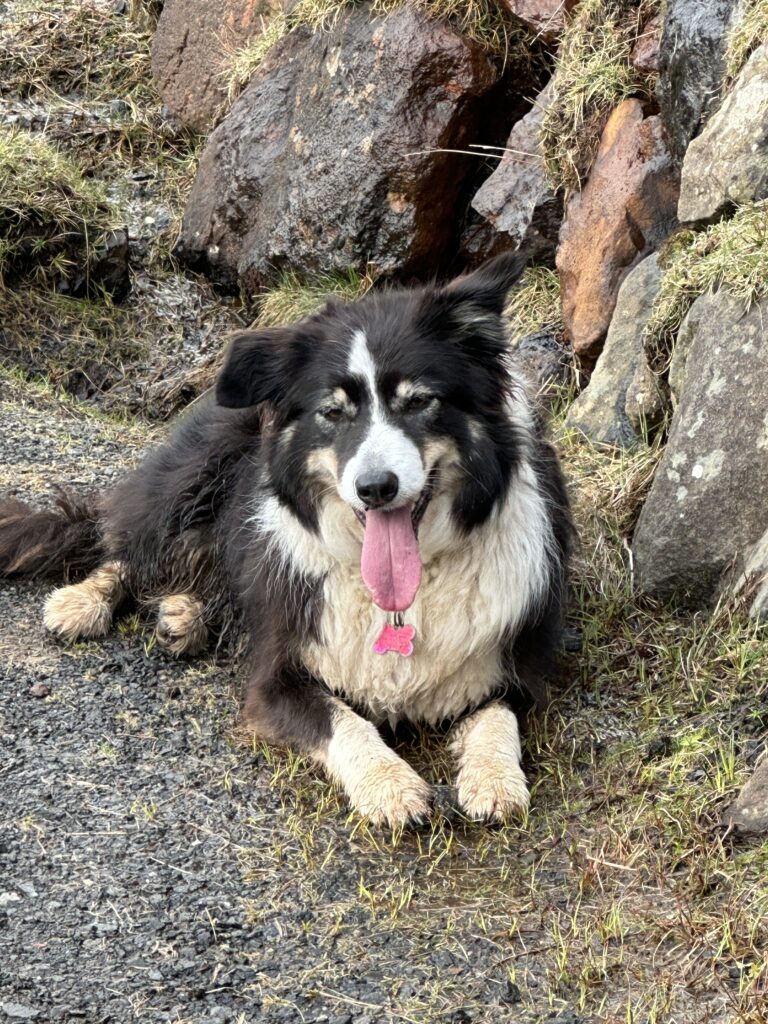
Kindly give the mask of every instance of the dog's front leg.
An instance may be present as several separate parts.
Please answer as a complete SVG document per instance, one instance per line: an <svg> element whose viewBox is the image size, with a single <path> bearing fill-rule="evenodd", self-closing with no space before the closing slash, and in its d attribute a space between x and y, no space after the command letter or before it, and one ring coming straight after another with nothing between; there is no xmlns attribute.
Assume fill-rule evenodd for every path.
<svg viewBox="0 0 768 1024"><path fill-rule="evenodd" d="M529 796L525 776L520 765L521 751L517 718L512 710L500 702L494 702L469 715L456 726L451 737L451 749L457 760L458 768L456 783L459 805L470 818L504 822L528 806Z"/></svg>
<svg viewBox="0 0 768 1024"><path fill-rule="evenodd" d="M353 808L373 823L396 827L423 820L429 813L430 787L408 764L386 745L375 726L356 713L339 699L329 694L316 682L288 671L279 678L251 685L245 708L245 718L260 737L274 743L288 745L309 756L323 767L332 779L343 788Z"/></svg>

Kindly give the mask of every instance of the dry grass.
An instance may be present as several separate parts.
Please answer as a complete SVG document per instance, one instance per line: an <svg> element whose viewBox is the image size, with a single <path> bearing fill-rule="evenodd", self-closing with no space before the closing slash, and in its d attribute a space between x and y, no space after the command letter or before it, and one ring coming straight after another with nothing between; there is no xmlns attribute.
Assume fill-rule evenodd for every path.
<svg viewBox="0 0 768 1024"><path fill-rule="evenodd" d="M130 162L140 155L182 154L194 141L193 135L167 120L161 113L161 102L153 88L149 49L156 15L150 4L136 0L132 16L118 15L109 0L82 0L75 4L46 0L22 0L14 7L14 17L6 20L0 30L0 78L4 94L46 104L45 134L67 151L78 155L86 168L97 168L115 162Z"/></svg>
<svg viewBox="0 0 768 1024"><path fill-rule="evenodd" d="M274 287L260 297L256 323L262 327L278 326L302 319L320 310L330 297L345 302L353 301L361 297L371 288L374 279L371 274L361 277L353 269L345 273L325 275L306 280L292 272L285 273Z"/></svg>
<svg viewBox="0 0 768 1024"><path fill-rule="evenodd" d="M684 230L674 236L660 252L660 262L664 272L660 289L645 331L644 342L651 366L660 374L666 371L679 327L697 296L721 287L743 300L745 308L768 293L768 200L740 207L730 220L723 220L699 232Z"/></svg>
<svg viewBox="0 0 768 1024"><path fill-rule="evenodd" d="M583 0L576 8L563 36L555 60L554 92L541 124L540 139L547 173L554 188L568 192L580 189L592 165L608 115L623 100L634 95L649 95L653 88L652 80L638 74L630 63L630 53L647 19L659 10L660 0Z"/></svg>
<svg viewBox="0 0 768 1024"><path fill-rule="evenodd" d="M262 31L243 47L225 54L220 74L227 84L227 100L230 105L248 83L255 72L260 66L272 47L295 27L282 11L276 11L266 18L262 18Z"/></svg>
<svg viewBox="0 0 768 1024"><path fill-rule="evenodd" d="M150 26L114 13L114 4L106 4L100 0L79 0L76 4L46 0L18 0L14 5L14 17L5 23L0 38L0 76L5 90L24 97L48 92L60 95L85 94L106 98L136 96L139 91L146 97L151 87L149 56Z"/></svg>
<svg viewBox="0 0 768 1024"><path fill-rule="evenodd" d="M540 266L533 266L526 269L519 284L511 293L506 309L506 317L512 341L544 329L550 329L554 334L562 330L562 314L559 276L555 270Z"/></svg>
<svg viewBox="0 0 768 1024"><path fill-rule="evenodd" d="M768 0L742 0L741 9L743 13L735 23L729 34L726 51L726 87L730 87L738 76L753 51L768 40Z"/></svg>
<svg viewBox="0 0 768 1024"><path fill-rule="evenodd" d="M71 159L64 156L44 140L28 133L0 128L0 286L25 276L60 285L86 265L105 234L115 223L115 209L108 203L105 188L84 178L81 168Z"/></svg>

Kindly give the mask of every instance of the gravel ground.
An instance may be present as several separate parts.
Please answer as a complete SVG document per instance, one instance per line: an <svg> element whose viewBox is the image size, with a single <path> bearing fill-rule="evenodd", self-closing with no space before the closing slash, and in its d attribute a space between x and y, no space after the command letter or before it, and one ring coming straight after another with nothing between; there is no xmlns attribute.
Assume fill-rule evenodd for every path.
<svg viewBox="0 0 768 1024"><path fill-rule="evenodd" d="M0 777L0 1020L194 1022L448 1020L522 1020L519 988L510 982L497 936L483 935L459 895L433 875L436 834L398 846L351 823L333 791L304 765L283 754L252 749L232 740L236 708L232 668L203 661L175 664L151 646L149 630L133 619L104 641L64 648L41 629L40 612L45 588L34 584L0 584ZM48 399L22 402L0 402L0 489L28 497L42 494L47 474L85 487L103 482L145 444L148 431L84 417ZM411 905L421 888L430 898L416 915ZM459 875L467 874L460 854L452 853ZM452 841L442 835L441 855Z"/></svg>

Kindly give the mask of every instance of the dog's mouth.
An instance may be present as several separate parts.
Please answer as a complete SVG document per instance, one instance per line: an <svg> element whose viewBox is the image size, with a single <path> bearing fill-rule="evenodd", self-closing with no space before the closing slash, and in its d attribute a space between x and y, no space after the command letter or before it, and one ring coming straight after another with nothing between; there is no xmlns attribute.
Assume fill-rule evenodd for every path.
<svg viewBox="0 0 768 1024"><path fill-rule="evenodd" d="M376 604L386 611L405 611L414 601L420 584L422 568L418 542L418 529L434 492L438 469L434 467L422 492L413 504L387 510L355 511L364 526L361 568L362 578Z"/></svg>

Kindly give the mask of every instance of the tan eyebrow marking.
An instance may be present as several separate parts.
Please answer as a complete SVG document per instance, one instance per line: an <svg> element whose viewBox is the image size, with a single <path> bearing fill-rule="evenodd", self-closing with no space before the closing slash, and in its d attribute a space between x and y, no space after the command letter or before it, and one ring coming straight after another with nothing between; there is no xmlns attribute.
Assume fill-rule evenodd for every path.
<svg viewBox="0 0 768 1024"><path fill-rule="evenodd" d="M417 396L433 397L430 389L419 383L408 379L403 379L397 384L391 406L396 409L402 408L409 400Z"/></svg>

